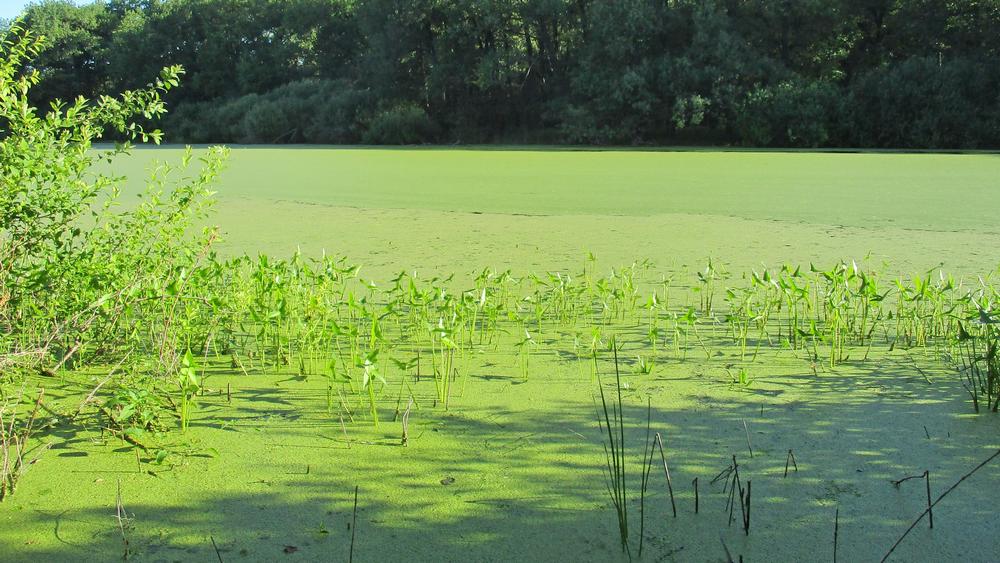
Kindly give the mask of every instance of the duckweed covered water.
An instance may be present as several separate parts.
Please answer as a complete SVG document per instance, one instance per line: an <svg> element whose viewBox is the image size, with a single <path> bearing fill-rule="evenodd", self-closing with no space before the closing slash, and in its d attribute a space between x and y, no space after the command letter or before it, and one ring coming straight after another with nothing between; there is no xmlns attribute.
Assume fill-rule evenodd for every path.
<svg viewBox="0 0 1000 563"><path fill-rule="evenodd" d="M382 422L376 430L355 394L343 399L357 421L328 408L327 381L319 374L302 375L293 365L241 373L225 361L213 361L188 434L164 436L169 455L161 461L102 431L96 419L84 425L56 423L45 438L52 445L24 477L16 494L0 506L0 560L115 560L125 552L114 513L118 486L130 521L130 558L141 561L214 560L214 541L224 561L346 560L350 546L354 486L360 487L354 553L356 561L624 560L602 472L605 457L594 406L595 381L573 351L578 332L556 324L535 332L528 379L522 378L516 349L518 326L510 324L498 345L472 346L464 380L444 411L432 380L390 371L378 406ZM595 270L601 274L645 256L655 264L647 283L675 275L677 307L699 304L694 275L710 257L727 266L737 286L752 269L855 259L890 276L940 267L971 280L997 270L997 156L961 155L328 150L237 149L221 187L217 222L224 227L224 253L337 253L363 263L360 275L384 288L398 271L417 271L424 278L456 272L452 285L460 291L484 266L526 272ZM890 481L929 470L936 495L1000 446L996 414L974 414L959 377L937 347L877 347L865 362L859 349L832 368L776 341L748 364L725 334L721 313L706 328L707 354L690 338L683 357L667 347L652 355L641 320L612 323L627 347L622 351L632 486L638 482L648 397L653 428L665 437L678 507L678 518L671 517L665 481L655 467L647 499L646 560L725 561L723 545L746 560L832 560L834 511L840 508L839 560L878 560L927 504L921 480L894 487ZM980 470L935 509L935 530L920 526L897 551L896 560L991 560L1000 549L995 531L1000 464ZM710 483L735 454L754 487L751 535L728 521L723 482ZM54 413L73 409L105 374L70 372L59 378L38 377ZM399 383L415 398L407 446L401 446ZM651 374L634 373L638 356L657 357ZM138 152L133 171L154 154L170 158L170 150ZM745 367L750 384L733 383L733 372ZM799 469L783 476L789 448ZM598 371L608 376L615 366L602 354ZM694 514L694 478L700 481L700 511ZM751 459L743 422L750 429Z"/></svg>

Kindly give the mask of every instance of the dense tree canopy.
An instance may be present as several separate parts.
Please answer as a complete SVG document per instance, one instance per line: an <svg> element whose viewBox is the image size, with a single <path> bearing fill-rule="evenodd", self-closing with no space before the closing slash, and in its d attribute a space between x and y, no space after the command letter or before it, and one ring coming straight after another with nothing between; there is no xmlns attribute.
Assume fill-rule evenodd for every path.
<svg viewBox="0 0 1000 563"><path fill-rule="evenodd" d="M33 92L35 103L134 87L166 65L182 64L188 73L183 86L167 96L172 112L164 128L169 140L193 142L312 143L528 142L605 144L704 143L760 146L959 147L1000 147L1000 0L485 0L113 0L78 7L67 0L43 0L24 11L25 25L48 37L48 46L37 62L42 82Z"/></svg>

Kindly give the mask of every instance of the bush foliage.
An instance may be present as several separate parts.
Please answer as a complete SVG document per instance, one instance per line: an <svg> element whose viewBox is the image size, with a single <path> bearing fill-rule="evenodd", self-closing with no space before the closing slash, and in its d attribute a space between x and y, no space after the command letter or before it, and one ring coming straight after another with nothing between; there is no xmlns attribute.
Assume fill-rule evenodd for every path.
<svg viewBox="0 0 1000 563"><path fill-rule="evenodd" d="M111 160L129 151L133 140L159 142L162 133L145 129L135 121L156 119L166 111L162 97L178 85L181 67L164 68L152 84L114 96L78 97L69 103L58 102L43 114L30 105L31 92L41 79L41 72L30 64L43 45L42 38L15 26L0 38L0 340L0 375L30 369L57 369L85 353L100 356L104 341L156 352L158 369L171 370L183 344L169 316L170 304L185 297L186 281L217 236L213 230L198 231L194 226L212 204L209 186L222 166L225 150L213 149L195 167L190 153L180 164L162 163L155 167L138 201L125 201L119 189L124 179L97 170L97 161ZM110 132L127 141L109 149L94 149L92 143ZM152 330L139 332L126 318L144 318Z"/></svg>

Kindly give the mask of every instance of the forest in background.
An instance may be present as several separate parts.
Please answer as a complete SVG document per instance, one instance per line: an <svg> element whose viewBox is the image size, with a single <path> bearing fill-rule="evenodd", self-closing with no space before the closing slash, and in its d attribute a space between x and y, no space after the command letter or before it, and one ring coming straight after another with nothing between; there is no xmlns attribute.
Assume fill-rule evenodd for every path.
<svg viewBox="0 0 1000 563"><path fill-rule="evenodd" d="M994 148L1000 146L1000 0L272 0L113 0L78 6L66 0L47 0L30 5L22 15L25 26L47 37L45 49L33 63L42 80L31 92L36 105L146 85L167 65L184 65L182 85L165 96L170 112L162 124L168 142L383 144L452 143L525 143L603 145L646 145L663 144L801 147L938 148Z"/></svg>

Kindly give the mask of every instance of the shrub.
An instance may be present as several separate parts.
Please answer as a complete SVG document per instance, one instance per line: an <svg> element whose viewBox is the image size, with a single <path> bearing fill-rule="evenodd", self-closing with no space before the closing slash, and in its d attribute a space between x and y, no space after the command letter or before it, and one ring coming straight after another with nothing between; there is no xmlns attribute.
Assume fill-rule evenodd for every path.
<svg viewBox="0 0 1000 563"><path fill-rule="evenodd" d="M354 144L361 140L361 125L359 116L369 103L369 95L344 81L325 81L325 87L318 90L312 110L313 116L305 125L302 131L304 141L310 143L337 144Z"/></svg>
<svg viewBox="0 0 1000 563"><path fill-rule="evenodd" d="M244 143L294 143L299 142L333 144L356 143L359 139L359 116L366 101L365 95L345 81L321 80L308 79L290 83L263 94L250 94L227 100L182 104L168 121L174 138L188 142L206 142L229 141Z"/></svg>
<svg viewBox="0 0 1000 563"><path fill-rule="evenodd" d="M439 135L439 129L427 114L424 109L413 104L402 104L391 109L381 112L370 121L361 141L366 144L385 144L394 145L415 144L431 142Z"/></svg>
<svg viewBox="0 0 1000 563"><path fill-rule="evenodd" d="M737 129L744 144L758 146L779 146L818 147L829 143L835 136L841 114L838 89L833 85L826 83L811 83L783 82L773 86L759 87L748 93L741 106L737 116Z"/></svg>
<svg viewBox="0 0 1000 563"><path fill-rule="evenodd" d="M215 238L214 232L191 233L194 221L204 216L212 201L208 186L222 167L224 150L213 150L197 162L189 152L180 166L158 165L137 205L119 206L119 187L124 179L96 171L93 166L98 160L110 160L129 151L129 141L107 150L94 150L91 143L108 132L129 140L160 142L160 131L147 131L133 120L152 120L166 112L161 96L176 86L183 69L170 66L148 87L90 101L80 97L71 104L58 104L41 116L28 99L39 77L30 64L42 41L16 25L0 38L0 371L8 373L30 368L56 369L87 352L93 356L110 347L156 347L163 371L174 369L178 334L165 317L169 308L163 304L184 297L184 281ZM141 335L122 318L127 314L149 320L154 330ZM203 163L201 170L190 174L191 162Z"/></svg>
<svg viewBox="0 0 1000 563"><path fill-rule="evenodd" d="M1000 141L1000 124L997 91L1000 86L997 63L956 58L943 62L936 57L914 57L895 65L879 68L858 79L852 87L850 100L853 111L853 128L856 132L854 144L899 147L936 148L973 148L977 146L996 146Z"/></svg>

